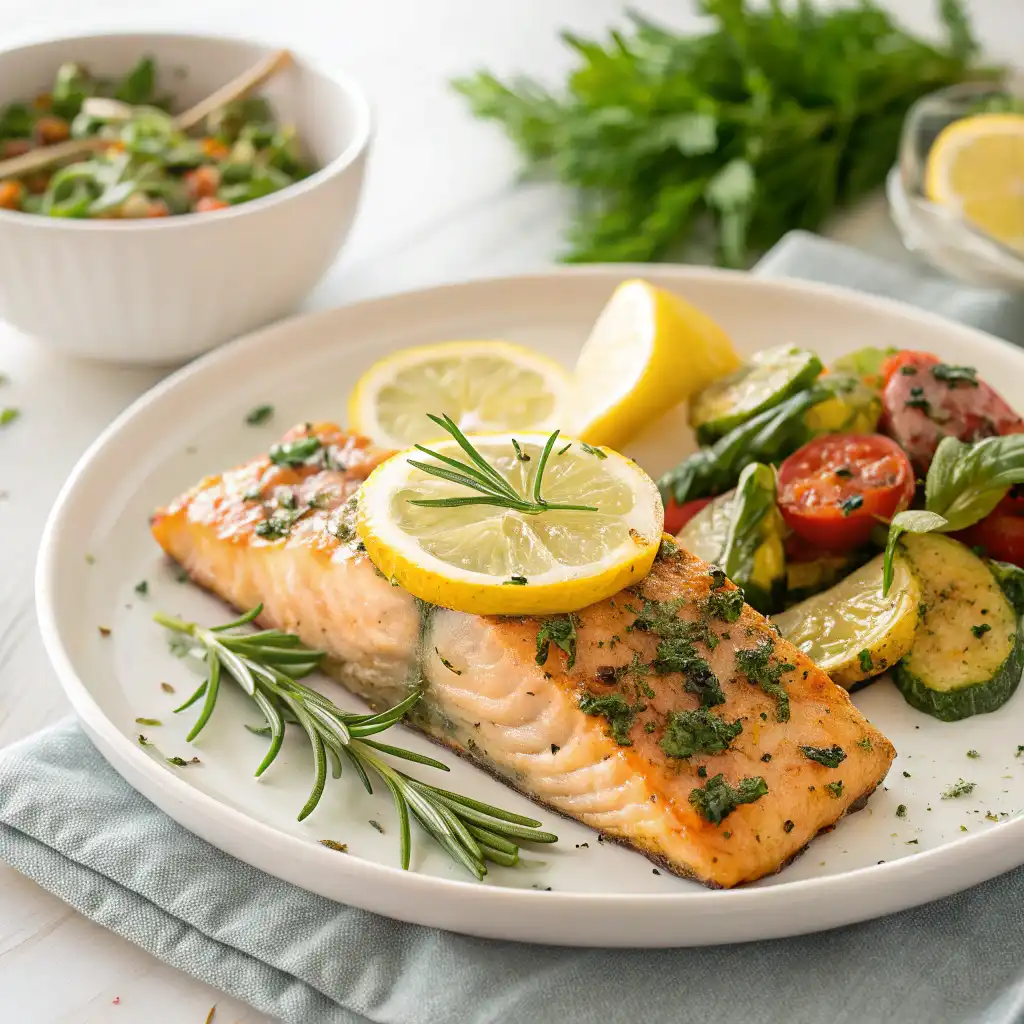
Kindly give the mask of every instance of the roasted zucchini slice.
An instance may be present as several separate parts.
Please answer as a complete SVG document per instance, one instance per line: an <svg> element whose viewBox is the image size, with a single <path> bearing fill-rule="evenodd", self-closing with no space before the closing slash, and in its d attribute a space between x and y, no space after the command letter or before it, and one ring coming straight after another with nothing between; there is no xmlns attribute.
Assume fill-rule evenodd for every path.
<svg viewBox="0 0 1024 1024"><path fill-rule="evenodd" d="M805 653L838 684L846 688L884 672L912 649L918 622L921 588L908 559L897 553L894 564L894 581L887 596L882 595L883 556L879 555L834 586L771 618L783 636Z"/></svg>
<svg viewBox="0 0 1024 1024"><path fill-rule="evenodd" d="M905 699L914 707L944 721L953 721L996 710L1008 701L1019 685L1024 664L1024 648L1018 614L990 566L959 541L937 534L906 535L902 542L922 589L922 617L912 649L895 669L894 678Z"/></svg>
<svg viewBox="0 0 1024 1024"><path fill-rule="evenodd" d="M804 389L821 373L822 365L817 356L810 351L786 345L760 351L733 373L707 386L693 398L690 408L690 421L702 446L710 444L754 416L780 403L795 393Z"/></svg>

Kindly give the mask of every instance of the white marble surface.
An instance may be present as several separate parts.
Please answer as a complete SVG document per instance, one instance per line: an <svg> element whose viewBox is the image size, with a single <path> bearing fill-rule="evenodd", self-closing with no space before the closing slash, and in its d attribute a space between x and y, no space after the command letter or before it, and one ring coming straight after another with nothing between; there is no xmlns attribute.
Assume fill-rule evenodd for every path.
<svg viewBox="0 0 1024 1024"><path fill-rule="evenodd" d="M555 38L558 27L595 31L619 16L623 5L615 0L186 0L0 0L3 29L1 44L77 31L155 27L244 33L307 51L340 64L361 80L374 101L378 127L363 210L344 256L308 302L311 309L446 280L527 270L549 263L557 252L565 201L554 188L516 185L514 155L496 130L469 120L461 101L446 88L448 78L478 66L556 76L568 59ZM40 531L53 499L78 456L104 425L159 377L156 372L67 362L0 325L0 368L10 379L1 404L21 407L23 418L0 439L0 747L62 716L67 708L38 639L32 599L32 570ZM171 968L83 918L8 868L0 864L0 1011L10 1024L201 1024L215 1003L217 1024L256 1024L270 1019ZM1016 0L968 0L980 35L994 56L1020 60L1024 34L1024 7ZM899 255L900 249L879 206L872 205L834 226L832 234L885 255ZM888 0L888 5L919 30L934 28L931 0ZM691 20L686 0L643 0L635 5L653 16L678 24Z"/></svg>

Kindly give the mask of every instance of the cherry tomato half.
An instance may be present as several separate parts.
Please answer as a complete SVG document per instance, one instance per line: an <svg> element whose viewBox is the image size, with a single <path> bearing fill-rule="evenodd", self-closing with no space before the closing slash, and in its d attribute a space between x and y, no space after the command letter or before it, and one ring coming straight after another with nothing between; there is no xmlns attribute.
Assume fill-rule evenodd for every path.
<svg viewBox="0 0 1024 1024"><path fill-rule="evenodd" d="M781 463L778 478L778 506L790 530L815 546L836 551L845 551L866 543L879 520L887 520L909 504L915 489L913 469L905 452L891 439L878 435L850 435L834 434L816 438Z"/></svg>
<svg viewBox="0 0 1024 1024"><path fill-rule="evenodd" d="M978 379L974 368L946 364L930 353L903 351L889 358L883 366L885 384L882 395L883 413L880 429L897 441L910 457L916 471L922 476L926 473L939 442L947 435L972 443L987 437L1024 432L1024 421L988 384Z"/></svg>
<svg viewBox="0 0 1024 1024"><path fill-rule="evenodd" d="M710 497L691 500L680 505L671 499L665 503L665 512L664 531L674 536L700 511L714 499Z"/></svg>
<svg viewBox="0 0 1024 1024"><path fill-rule="evenodd" d="M1024 499L1007 495L987 517L965 530L951 534L970 547L982 547L987 557L1024 567Z"/></svg>

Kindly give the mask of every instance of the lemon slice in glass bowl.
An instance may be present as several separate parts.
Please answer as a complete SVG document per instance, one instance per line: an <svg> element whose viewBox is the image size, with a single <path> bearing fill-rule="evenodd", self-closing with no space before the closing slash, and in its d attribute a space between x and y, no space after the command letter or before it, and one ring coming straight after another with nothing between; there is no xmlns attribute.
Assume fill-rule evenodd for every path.
<svg viewBox="0 0 1024 1024"><path fill-rule="evenodd" d="M349 426L382 446L399 449L445 436L426 415L432 410L443 410L464 432L549 431L565 420L571 384L567 371L546 356L513 343L489 340L443 342L404 349L378 361L357 381L349 400Z"/></svg>
<svg viewBox="0 0 1024 1024"><path fill-rule="evenodd" d="M550 434L528 433L464 437L456 429L449 440L396 455L375 470L360 490L356 527L371 560L383 574L415 596L429 603L476 614L533 615L573 611L606 598L641 578L650 570L662 538L664 512L656 484L633 462L615 452Z"/></svg>
<svg viewBox="0 0 1024 1024"><path fill-rule="evenodd" d="M990 113L966 117L952 123L942 130L928 153L924 185L928 199L959 211L963 219L1009 247L1024 255L1024 113Z"/></svg>

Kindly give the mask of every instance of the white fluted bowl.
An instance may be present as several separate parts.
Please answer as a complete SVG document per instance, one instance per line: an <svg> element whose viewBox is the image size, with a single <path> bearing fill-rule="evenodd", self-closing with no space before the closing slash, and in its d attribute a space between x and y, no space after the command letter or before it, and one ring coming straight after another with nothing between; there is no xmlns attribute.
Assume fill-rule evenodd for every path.
<svg viewBox="0 0 1024 1024"><path fill-rule="evenodd" d="M134 364L176 364L290 312L326 272L343 244L356 214L371 131L370 108L360 88L345 76L296 56L295 65L277 76L261 91L272 103L279 122L294 125L318 172L273 195L220 211L148 220L69 220L0 210L0 317L27 334L73 355ZM163 89L173 93L181 108L197 101L271 52L267 45L231 38L176 34L135 33L72 37L0 52L0 104L30 97L49 88L58 65L70 59L84 63L100 75L124 74L143 54L156 58Z"/></svg>

